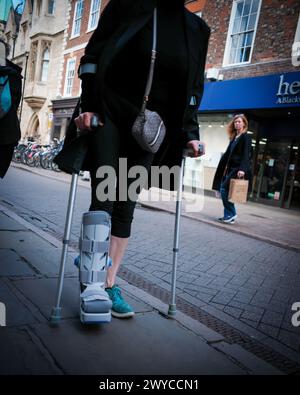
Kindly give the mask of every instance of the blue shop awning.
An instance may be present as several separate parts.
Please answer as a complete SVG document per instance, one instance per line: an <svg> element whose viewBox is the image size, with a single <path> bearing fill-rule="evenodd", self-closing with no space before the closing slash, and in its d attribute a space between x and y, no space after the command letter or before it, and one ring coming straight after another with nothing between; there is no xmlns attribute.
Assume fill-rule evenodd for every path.
<svg viewBox="0 0 300 395"><path fill-rule="evenodd" d="M265 76L223 81L211 82L205 83L204 94L199 110L202 111L231 111L257 109L283 108L294 107L300 107L300 72L291 72Z"/></svg>

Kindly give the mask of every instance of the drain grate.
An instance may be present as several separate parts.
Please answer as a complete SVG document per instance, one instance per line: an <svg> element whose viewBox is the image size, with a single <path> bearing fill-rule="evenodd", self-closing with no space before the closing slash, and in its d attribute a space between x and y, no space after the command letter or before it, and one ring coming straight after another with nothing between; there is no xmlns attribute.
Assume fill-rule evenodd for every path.
<svg viewBox="0 0 300 395"><path fill-rule="evenodd" d="M300 375L300 364L293 361L278 352L254 339L240 332L226 323L204 311L200 308L190 303L179 297L176 297L176 305L178 310L208 327L223 336L229 344L237 344L266 362L270 364L279 370L287 374L294 375ZM141 289L165 303L169 304L171 297L171 293L164 289L145 279L141 276L131 271L127 268L121 267L119 271L118 276L135 286Z"/></svg>

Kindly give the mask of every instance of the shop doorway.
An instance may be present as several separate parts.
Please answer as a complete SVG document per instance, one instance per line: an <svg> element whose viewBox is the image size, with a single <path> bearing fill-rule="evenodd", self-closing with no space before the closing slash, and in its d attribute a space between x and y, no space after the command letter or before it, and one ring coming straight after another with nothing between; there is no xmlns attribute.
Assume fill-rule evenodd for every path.
<svg viewBox="0 0 300 395"><path fill-rule="evenodd" d="M259 140L256 152L256 157L253 174L253 187L252 200L266 204L279 207L300 209L300 161L299 152L300 146L299 142L283 140L273 140L264 138Z"/></svg>

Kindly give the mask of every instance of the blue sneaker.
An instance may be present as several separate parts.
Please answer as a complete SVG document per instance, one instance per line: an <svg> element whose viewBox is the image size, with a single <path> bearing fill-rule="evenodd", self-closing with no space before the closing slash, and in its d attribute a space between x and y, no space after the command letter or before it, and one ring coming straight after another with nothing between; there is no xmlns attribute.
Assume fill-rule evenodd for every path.
<svg viewBox="0 0 300 395"><path fill-rule="evenodd" d="M115 285L111 288L106 288L105 290L108 294L113 304L112 305L112 310L111 312L112 316L119 318L128 318L134 316L134 312L131 306L126 302L124 300L121 294L121 290Z"/></svg>

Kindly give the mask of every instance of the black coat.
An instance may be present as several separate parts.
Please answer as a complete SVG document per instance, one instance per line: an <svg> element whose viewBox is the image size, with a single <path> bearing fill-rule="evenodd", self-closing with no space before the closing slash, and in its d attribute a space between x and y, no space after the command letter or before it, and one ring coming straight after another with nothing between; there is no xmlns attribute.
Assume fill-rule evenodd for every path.
<svg viewBox="0 0 300 395"><path fill-rule="evenodd" d="M21 68L8 60L6 60L6 66L0 66L0 76L8 76L12 100L12 104L10 109L6 115L0 120L0 177L3 178L6 173L11 161L14 147L17 143L21 136L20 126L17 114L17 110L20 102L22 91L22 83Z"/></svg>
<svg viewBox="0 0 300 395"><path fill-rule="evenodd" d="M105 115L103 100L106 82L105 77L108 66L119 52L125 45L150 19L153 15L153 11L157 0L110 0L101 16L98 27L93 34L85 50L85 54L81 60L81 64L88 63L97 63L96 81L93 81L91 90L91 84L87 87L86 82L82 80L81 111L98 112L105 124ZM153 165L159 166L166 165L170 167L181 164L182 151L186 142L195 139L199 139L199 129L197 115L204 88L204 73L210 29L202 19L185 9L184 16L187 39L189 59L187 90L187 94L183 101L185 105L182 124L179 128L182 134L174 137L168 144L163 144L155 156ZM88 144L88 136L76 137L76 127L73 121L78 114L79 108L78 104L68 128L63 149L55 160L61 169L69 173L76 172L85 169L89 170L89 163L86 155Z"/></svg>
<svg viewBox="0 0 300 395"><path fill-rule="evenodd" d="M245 172L245 179L249 180L249 190L251 190L251 181L252 177L251 170L252 143L251 135L244 133L239 137L237 142L231 151L230 143L226 151L221 158L217 168L213 182L213 186L212 189L219 191L225 170L227 165L227 174L228 176L227 181L229 182L231 178L236 178L238 171L242 171Z"/></svg>

